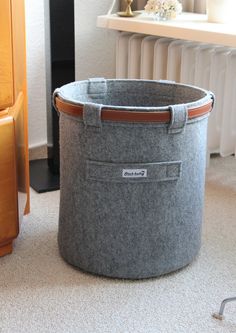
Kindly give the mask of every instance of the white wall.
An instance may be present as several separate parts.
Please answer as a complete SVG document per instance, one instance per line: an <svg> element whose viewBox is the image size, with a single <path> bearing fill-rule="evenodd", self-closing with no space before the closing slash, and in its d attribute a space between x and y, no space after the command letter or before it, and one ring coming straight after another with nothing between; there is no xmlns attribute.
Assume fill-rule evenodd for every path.
<svg viewBox="0 0 236 333"><path fill-rule="evenodd" d="M46 88L45 84L46 80L45 59L45 41L44 18L44 0L39 0L35 1L29 0L25 0L26 20L26 34L27 56L27 76L28 82L29 128L29 146L34 147L46 144L47 140L46 113Z"/></svg>
<svg viewBox="0 0 236 333"><path fill-rule="evenodd" d="M86 79L93 77L102 77L111 78L115 76L115 40L116 32L114 31L98 28L96 28L96 20L97 16L106 14L113 0L75 0L75 45L76 67L76 80Z"/></svg>
<svg viewBox="0 0 236 333"><path fill-rule="evenodd" d="M100 1L92 0L75 0L75 33L76 67L76 79L85 79L91 77L114 77L115 71L115 32L110 31L103 29L96 28L96 19L98 15L106 14L113 0L104 0ZM46 105L47 105L46 96L46 71L46 64L45 57L45 33L44 10L44 0L39 0L35 1L29 0L25 0L26 10L26 31L27 53L28 92L29 104L29 146L34 147L46 144L47 140ZM61 23L66 25L66 22Z"/></svg>

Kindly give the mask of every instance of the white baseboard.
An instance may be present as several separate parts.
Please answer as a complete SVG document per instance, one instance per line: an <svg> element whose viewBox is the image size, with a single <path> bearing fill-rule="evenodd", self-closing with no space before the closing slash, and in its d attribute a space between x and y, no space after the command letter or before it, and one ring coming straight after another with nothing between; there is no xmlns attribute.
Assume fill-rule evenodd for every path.
<svg viewBox="0 0 236 333"><path fill-rule="evenodd" d="M42 159L47 158L47 144L43 144L41 145L33 146L29 147L29 160Z"/></svg>

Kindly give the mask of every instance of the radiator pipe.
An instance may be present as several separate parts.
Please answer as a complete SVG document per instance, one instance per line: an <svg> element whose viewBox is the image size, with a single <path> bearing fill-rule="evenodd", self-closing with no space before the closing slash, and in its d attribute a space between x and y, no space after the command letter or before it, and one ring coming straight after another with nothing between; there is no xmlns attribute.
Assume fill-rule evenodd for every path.
<svg viewBox="0 0 236 333"><path fill-rule="evenodd" d="M233 298L228 298L223 300L221 304L220 309L218 313L214 313L212 316L217 319L221 320L225 319L224 318L223 314L225 306L228 302L236 301L236 297L231 297Z"/></svg>

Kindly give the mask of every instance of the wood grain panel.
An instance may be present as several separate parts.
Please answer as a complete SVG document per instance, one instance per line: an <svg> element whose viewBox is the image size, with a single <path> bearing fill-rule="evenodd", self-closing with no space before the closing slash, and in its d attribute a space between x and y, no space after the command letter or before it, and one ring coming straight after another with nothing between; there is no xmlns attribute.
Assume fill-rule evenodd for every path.
<svg viewBox="0 0 236 333"><path fill-rule="evenodd" d="M12 24L12 42L13 56L14 88L14 99L15 101L21 91L24 91L26 79L26 72L25 68L26 66L25 61L26 63L25 40L25 19L24 4L24 0L11 0Z"/></svg>
<svg viewBox="0 0 236 333"><path fill-rule="evenodd" d="M16 162L15 139L14 125L14 121L12 117L5 117L0 119L0 187L0 247L10 242L18 235L19 229L18 215L17 192L17 181Z"/></svg>
<svg viewBox="0 0 236 333"><path fill-rule="evenodd" d="M27 167L28 161L27 157L28 149L27 142L25 142L25 123L24 100L24 96L22 92L18 96L18 97L13 107L9 108L9 116L13 117L14 124L15 138L16 160L17 181L18 199L18 206L19 220L21 223L24 213L25 207L26 207L28 187L27 178L26 165Z"/></svg>
<svg viewBox="0 0 236 333"><path fill-rule="evenodd" d="M21 177L19 182L22 183L22 179L24 179L23 183L27 190L27 201L24 213L28 215L30 208L29 181L29 175L28 132L28 106L26 72L26 53L25 30L25 11L24 0L11 0L12 22L12 30L13 52L14 85L14 96L16 101L20 94L23 93L24 103L23 110L19 113L21 121L18 120L16 123L17 139L17 143L20 139L23 144L23 148L22 154L17 155L22 156L24 151L24 159L20 161L24 161L24 177L21 171ZM20 200L19 203L21 204L24 197L23 192L19 191ZM19 133L20 133L21 137L19 139ZM18 146L18 152L19 154L19 144ZM23 167L23 163L21 163L22 169ZM19 167L19 160L18 162L18 169ZM14 109L18 111L18 108Z"/></svg>
<svg viewBox="0 0 236 333"><path fill-rule="evenodd" d="M12 64L13 60L12 51L12 41L11 18L11 0L1 0L0 5L0 110L12 105L14 101L13 76L13 71Z"/></svg>

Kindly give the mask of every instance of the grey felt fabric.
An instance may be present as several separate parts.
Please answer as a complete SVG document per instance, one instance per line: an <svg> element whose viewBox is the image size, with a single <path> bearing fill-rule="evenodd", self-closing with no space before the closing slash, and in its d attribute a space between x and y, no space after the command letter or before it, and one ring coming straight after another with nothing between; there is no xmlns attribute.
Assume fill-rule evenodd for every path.
<svg viewBox="0 0 236 333"><path fill-rule="evenodd" d="M60 116L61 193L58 241L61 255L69 263L91 273L113 277L136 279L156 276L176 270L190 263L199 252L201 241L201 233L204 192L207 120L209 116L199 117L190 121L186 119L186 106L201 106L212 98L212 94L202 89L176 84L153 81L131 80L108 80L99 79L72 83L56 90L56 94L70 103L85 105L86 111L85 119L69 116L62 112ZM96 104L101 104L105 108L115 108L119 110L150 111L170 109L174 113L171 124L114 122L110 121L99 121L98 115L100 108Z"/></svg>

